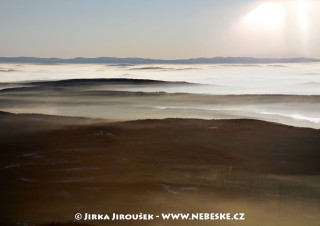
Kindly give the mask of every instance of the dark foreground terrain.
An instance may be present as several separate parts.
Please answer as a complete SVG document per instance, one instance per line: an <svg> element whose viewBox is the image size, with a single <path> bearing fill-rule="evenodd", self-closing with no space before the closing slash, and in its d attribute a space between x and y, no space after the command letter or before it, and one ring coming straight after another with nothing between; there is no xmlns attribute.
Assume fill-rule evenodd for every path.
<svg viewBox="0 0 320 226"><path fill-rule="evenodd" d="M94 225L277 225L286 226L320 224L320 130L297 128L255 120L199 120L187 119L144 120L125 122L109 123L80 118L69 118L40 115L16 115L2 112L0 116L0 177L1 181L0 200L0 225L65 225L80 225L72 223L75 213L150 213L155 214L168 213L229 212L233 213L245 212L246 221L164 221L159 219L152 221L137 222L103 221L79 222Z"/></svg>

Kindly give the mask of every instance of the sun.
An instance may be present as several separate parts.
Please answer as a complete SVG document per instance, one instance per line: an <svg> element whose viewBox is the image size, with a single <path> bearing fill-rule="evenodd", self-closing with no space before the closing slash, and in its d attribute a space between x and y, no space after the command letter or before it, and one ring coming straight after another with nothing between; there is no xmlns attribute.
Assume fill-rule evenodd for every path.
<svg viewBox="0 0 320 226"><path fill-rule="evenodd" d="M308 13L311 3L310 1L304 0L294 0L290 1L271 1L265 2L261 4L257 7L250 11L242 20L242 25L250 30L255 31L265 31L269 32L274 31L278 31L284 28L288 19L293 26L298 30L302 32L307 32L309 27L309 20Z"/></svg>
<svg viewBox="0 0 320 226"><path fill-rule="evenodd" d="M250 12L244 17L243 22L245 26L251 29L262 30L273 30L280 29L284 26L285 20L285 10L282 4L280 3L271 2L267 2L259 6Z"/></svg>

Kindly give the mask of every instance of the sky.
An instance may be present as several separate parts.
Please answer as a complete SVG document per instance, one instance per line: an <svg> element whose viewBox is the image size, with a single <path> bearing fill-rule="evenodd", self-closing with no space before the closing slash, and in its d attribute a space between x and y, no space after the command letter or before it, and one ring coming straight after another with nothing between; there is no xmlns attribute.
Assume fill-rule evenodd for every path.
<svg viewBox="0 0 320 226"><path fill-rule="evenodd" d="M78 57L138 57L160 59L181 59L202 57L229 56L274 57L309 57L320 58L320 0L314 0L157 0L27 0L0 0L0 56L12 57L21 56L69 58Z"/></svg>

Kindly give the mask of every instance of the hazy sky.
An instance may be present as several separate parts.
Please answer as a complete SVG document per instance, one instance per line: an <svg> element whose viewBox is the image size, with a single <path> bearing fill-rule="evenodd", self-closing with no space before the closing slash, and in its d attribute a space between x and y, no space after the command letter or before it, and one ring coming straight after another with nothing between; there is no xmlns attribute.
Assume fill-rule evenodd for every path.
<svg viewBox="0 0 320 226"><path fill-rule="evenodd" d="M112 56L117 57L137 57L171 59L182 58L226 56L283 57L292 57L303 56L320 58L320 0L272 0L268 1L260 0L0 0L0 56L24 56L69 58L78 56L87 57Z"/></svg>

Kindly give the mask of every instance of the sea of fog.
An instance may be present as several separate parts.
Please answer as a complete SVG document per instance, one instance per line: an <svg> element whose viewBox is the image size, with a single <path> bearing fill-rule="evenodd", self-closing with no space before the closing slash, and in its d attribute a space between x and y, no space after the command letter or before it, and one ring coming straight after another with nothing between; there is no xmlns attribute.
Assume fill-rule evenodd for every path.
<svg viewBox="0 0 320 226"><path fill-rule="evenodd" d="M245 64L201 65L146 65L112 64L108 65L98 64L67 64L49 65L21 64L17 65L13 64L0 64L0 83L28 81L57 80L79 78L124 78L147 79L170 81L184 81L193 83L207 84L211 86L174 88L164 87L155 89L146 87L130 90L131 91L141 91L150 92L161 91L173 93L178 92L216 94L280 94L307 95L320 95L320 63L300 63L298 64L255 64L249 65Z"/></svg>
<svg viewBox="0 0 320 226"><path fill-rule="evenodd" d="M178 117L215 119L226 118L252 118L305 127L320 128L320 63L294 63L290 64L241 64L177 65L171 64L165 65L95 64L59 64L53 65L31 64L0 64L0 90L14 87L25 86L21 82L41 81L86 78L120 78L147 79L167 81L182 81L190 83L203 84L192 86L174 86L170 85L152 86L145 85L121 86L108 86L106 90L110 90L134 92L155 92L201 94L197 100L189 96L184 98L170 97L145 97L133 98L128 101L126 97L90 98L82 103L79 98L71 97L67 101L75 100L73 105L67 106L66 102L62 103L62 99L67 97L60 98L54 97L54 104L31 105L21 104L10 105L1 103L7 103L9 98L17 103L17 98L22 98L6 93L0 94L0 110L21 113L34 113L55 114L71 116L77 116L96 117L114 120L152 118ZM253 95L248 99L239 99L228 97L225 102L216 95ZM46 100L42 99L43 103L50 100L49 95ZM97 91L105 91L101 86ZM35 99L35 95L27 100ZM303 95L303 99L296 98ZM21 103L26 99L19 99Z"/></svg>

